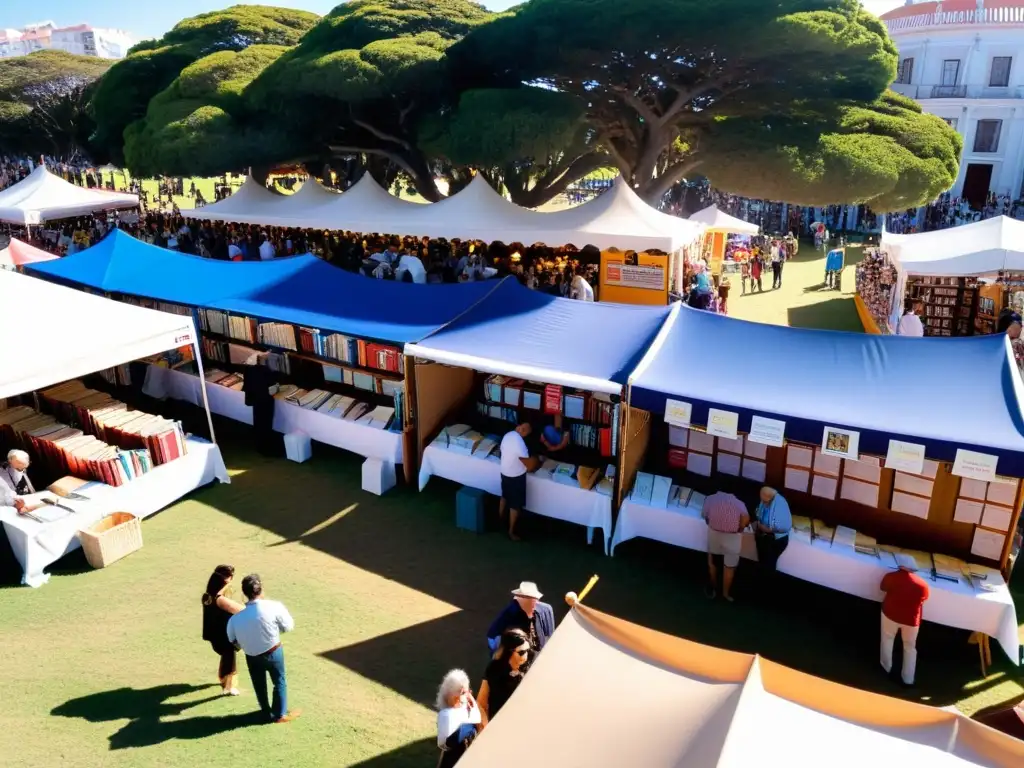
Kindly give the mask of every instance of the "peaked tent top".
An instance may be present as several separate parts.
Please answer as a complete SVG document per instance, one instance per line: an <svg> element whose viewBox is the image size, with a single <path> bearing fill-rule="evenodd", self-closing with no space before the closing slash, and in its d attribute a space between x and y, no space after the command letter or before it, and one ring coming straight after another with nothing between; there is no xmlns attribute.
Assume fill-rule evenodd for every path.
<svg viewBox="0 0 1024 768"><path fill-rule="evenodd" d="M881 244L908 274L938 276L962 276L991 275L1003 270L1024 272L1024 222L1005 216L993 218L939 231L901 235L882 233Z"/></svg>
<svg viewBox="0 0 1024 768"><path fill-rule="evenodd" d="M761 231L759 226L721 211L715 204L691 215L687 220L705 225L708 231L733 234L756 235Z"/></svg>
<svg viewBox="0 0 1024 768"><path fill-rule="evenodd" d="M789 768L817 768L821 766L910 765L938 768L1008 768L1024 764L1024 742L993 730L958 713L862 691L796 671L758 656L722 650L674 637L578 605L564 618L514 695L459 761L460 768L511 768L536 762L536 755L544 755L544 764L573 768L617 768L624 765L657 768L749 768L764 764L785 765ZM643 690L644 706L622 706Z"/></svg>
<svg viewBox="0 0 1024 768"><path fill-rule="evenodd" d="M630 405L663 416L667 397L692 403L692 423L705 426L709 407L739 412L739 432L749 433L753 415L785 421L785 438L820 446L825 425L859 430L861 453L886 456L890 438L925 444L928 458L952 462L959 447L999 456L998 474L1024 478L1024 388L1005 335L962 338L914 338L791 328L748 322L683 306L631 378ZM747 363L730 352L737 348L770 348L777 351L758 363L758 376L750 377ZM972 392L970 419L963 416L963 392ZM928 397L921 397L921 381L930 381Z"/></svg>
<svg viewBox="0 0 1024 768"><path fill-rule="evenodd" d="M274 209L287 197L271 191L263 184L256 181L251 175L246 177L241 187L225 199L200 208L183 211L184 217L210 221L224 221L255 225L270 224L267 218L273 216Z"/></svg>
<svg viewBox="0 0 1024 768"><path fill-rule="evenodd" d="M15 267L32 263L56 260L58 256L23 242L12 237L7 247L0 250L0 268L7 267Z"/></svg>
<svg viewBox="0 0 1024 768"><path fill-rule="evenodd" d="M80 216L100 211L137 207L139 203L137 195L98 189L87 189L70 183L48 171L44 166L40 165L24 179L0 192L0 221L22 225L37 225L47 221Z"/></svg>

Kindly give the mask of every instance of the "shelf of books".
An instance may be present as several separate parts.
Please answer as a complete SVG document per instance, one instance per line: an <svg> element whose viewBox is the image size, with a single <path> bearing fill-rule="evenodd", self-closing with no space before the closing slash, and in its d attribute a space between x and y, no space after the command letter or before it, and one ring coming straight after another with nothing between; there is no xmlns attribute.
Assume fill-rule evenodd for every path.
<svg viewBox="0 0 1024 768"><path fill-rule="evenodd" d="M936 277L912 276L908 279L906 295L923 303L924 310L921 318L925 328L925 336L959 336L974 335L977 329L976 318L979 309L978 294L979 285L976 277Z"/></svg>

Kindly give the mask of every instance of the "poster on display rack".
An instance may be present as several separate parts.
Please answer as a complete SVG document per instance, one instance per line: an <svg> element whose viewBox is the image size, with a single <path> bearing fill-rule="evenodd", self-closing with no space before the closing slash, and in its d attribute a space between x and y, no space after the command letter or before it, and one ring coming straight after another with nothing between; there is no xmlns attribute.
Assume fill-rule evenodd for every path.
<svg viewBox="0 0 1024 768"><path fill-rule="evenodd" d="M826 426L824 430L821 447L822 453L831 456L850 459L856 461L859 455L859 432L836 427Z"/></svg>

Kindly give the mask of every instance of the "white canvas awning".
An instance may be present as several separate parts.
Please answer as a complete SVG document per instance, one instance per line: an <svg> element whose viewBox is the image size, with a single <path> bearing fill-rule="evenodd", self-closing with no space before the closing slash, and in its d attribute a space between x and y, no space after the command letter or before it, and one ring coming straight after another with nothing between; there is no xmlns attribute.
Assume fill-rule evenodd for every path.
<svg viewBox="0 0 1024 768"><path fill-rule="evenodd" d="M195 344L196 336L191 317L160 312L114 301L10 271L0 270L0 326L17 336L17 344L6 343L0 350L0 398L16 395L168 350Z"/></svg>
<svg viewBox="0 0 1024 768"><path fill-rule="evenodd" d="M272 220L276 215L277 207L288 197L271 191L264 185L248 175L241 187L225 199L199 208L182 212L185 217L209 221L224 221L247 224L274 226Z"/></svg>
<svg viewBox="0 0 1024 768"><path fill-rule="evenodd" d="M758 235L761 228L757 225L730 215L720 210L715 204L693 214L688 219L689 221L702 224L711 232L721 232L729 234Z"/></svg>
<svg viewBox="0 0 1024 768"><path fill-rule="evenodd" d="M1010 768L1024 765L1024 743L957 713L862 691L789 669L758 656L716 649L661 633L579 606L565 618L512 697L483 730L459 762L459 768L510 768L537 763L565 768L683 768L754 768L765 765L784 765L788 768L924 766L931 768Z"/></svg>
<svg viewBox="0 0 1024 768"><path fill-rule="evenodd" d="M47 221L81 216L101 211L137 207L139 203L136 195L100 189L88 189L74 185L51 173L43 166L39 166L24 179L0 192L0 221L21 225L37 225Z"/></svg>
<svg viewBox="0 0 1024 768"><path fill-rule="evenodd" d="M932 232L901 235L882 232L881 244L905 274L933 276L978 276L993 275L1001 271L1024 272L1024 222L1004 216Z"/></svg>

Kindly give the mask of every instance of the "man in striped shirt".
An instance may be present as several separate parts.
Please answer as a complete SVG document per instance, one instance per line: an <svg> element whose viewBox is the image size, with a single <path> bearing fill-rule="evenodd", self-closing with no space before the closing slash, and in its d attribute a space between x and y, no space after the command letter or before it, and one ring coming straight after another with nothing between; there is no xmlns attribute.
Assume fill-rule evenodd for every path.
<svg viewBox="0 0 1024 768"><path fill-rule="evenodd" d="M715 555L722 555L724 565L722 595L728 602L734 601L730 593L742 546L742 531L751 521L745 506L735 495L720 491L706 497L701 513L708 525L708 565L710 582L707 588L707 594L712 600L715 596L718 582Z"/></svg>

